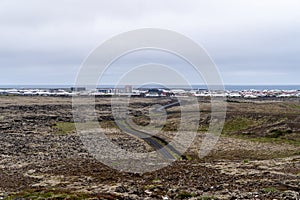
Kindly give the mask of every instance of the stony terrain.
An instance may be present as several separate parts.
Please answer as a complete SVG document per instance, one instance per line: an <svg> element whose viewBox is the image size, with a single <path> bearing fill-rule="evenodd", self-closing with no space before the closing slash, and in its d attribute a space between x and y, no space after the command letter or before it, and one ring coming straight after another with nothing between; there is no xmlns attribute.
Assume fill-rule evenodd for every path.
<svg viewBox="0 0 300 200"><path fill-rule="evenodd" d="M39 97L22 97L0 96L0 199L141 199L300 199L300 117L300 101L254 101L236 100L228 102L228 108L227 117L222 136L212 152L206 157L200 160L197 156L197 148L201 143L209 122L209 113L210 105L208 101L201 101L200 107L202 112L199 131L197 138L186 154L189 159L175 162L167 167L151 173L140 174L121 172L110 168L93 158L85 148L75 130L73 122L71 98ZM141 140L121 132L113 122L110 110L110 99L101 98L96 100L98 116L101 126L105 127L107 136L116 144L129 151L138 152L149 152L153 149ZM136 122L142 124L148 121L146 109L155 104L167 104L170 99L134 99L132 103L132 113L137 117ZM168 122L159 136L168 141L173 136L179 119L178 108L174 107L169 109Z"/></svg>

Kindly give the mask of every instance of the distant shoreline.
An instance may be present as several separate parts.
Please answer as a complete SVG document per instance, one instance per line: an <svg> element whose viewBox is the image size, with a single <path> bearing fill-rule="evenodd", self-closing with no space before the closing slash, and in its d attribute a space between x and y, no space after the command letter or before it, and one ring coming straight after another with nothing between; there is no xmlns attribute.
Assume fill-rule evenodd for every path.
<svg viewBox="0 0 300 200"><path fill-rule="evenodd" d="M300 90L300 85L224 85L225 90L235 91L250 90ZM73 85L0 85L0 89L68 89L70 88L75 86ZM188 87L186 86L182 86L175 85L171 86L167 86L164 88L177 89L188 89ZM207 85L192 85L190 89L207 89ZM96 87L99 88L113 88L116 86L112 85L100 85ZM161 86L157 85L149 85L142 87L143 88L158 88ZM126 86L121 86L121 85L116 88L122 88ZM133 88L138 88L137 86L133 86ZM161 88L163 88L162 85Z"/></svg>

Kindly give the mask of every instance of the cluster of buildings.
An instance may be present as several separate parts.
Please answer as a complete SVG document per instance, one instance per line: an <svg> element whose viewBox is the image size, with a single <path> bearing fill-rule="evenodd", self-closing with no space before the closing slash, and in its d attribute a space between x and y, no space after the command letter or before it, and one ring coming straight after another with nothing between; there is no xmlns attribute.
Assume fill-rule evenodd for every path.
<svg viewBox="0 0 300 200"><path fill-rule="evenodd" d="M76 94L76 93L66 89L0 89L0 95L20 96L72 96Z"/></svg>
<svg viewBox="0 0 300 200"><path fill-rule="evenodd" d="M228 90L224 92L201 90L195 92L195 96L200 96L205 97L212 96L216 97L221 96L225 96L228 98L253 98L283 98L296 97L300 97L300 90L257 90L252 89L248 90L244 90L238 91L240 90L234 90L230 91Z"/></svg>
<svg viewBox="0 0 300 200"><path fill-rule="evenodd" d="M162 97L185 96L208 97L217 97L240 98L265 98L270 97L275 98L279 98L300 97L300 90L257 90L225 91L211 91L204 89L197 89L193 90L183 89L177 89L155 88L141 88L135 89L131 86L126 86L122 88L101 88L89 90L83 87L76 87L56 89L0 89L0 95L6 95L29 96L93 96L126 96L149 97Z"/></svg>

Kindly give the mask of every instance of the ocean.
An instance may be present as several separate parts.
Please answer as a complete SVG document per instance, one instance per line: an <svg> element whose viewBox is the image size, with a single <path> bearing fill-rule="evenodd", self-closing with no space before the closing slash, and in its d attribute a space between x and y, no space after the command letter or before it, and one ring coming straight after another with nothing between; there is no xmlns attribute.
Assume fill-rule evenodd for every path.
<svg viewBox="0 0 300 200"><path fill-rule="evenodd" d="M225 89L228 90L232 91L251 90L251 89L258 90L300 90L300 85L225 85ZM61 89L73 87L73 85L0 85L1 90L2 89L52 89L61 88ZM192 85L193 90L194 89L207 89L207 85ZM98 88L112 88L115 86L113 85L99 85ZM148 86L144 86L144 88L155 88L160 87L157 85L146 85ZM168 86L168 88L188 88L185 86ZM118 86L121 87L123 86Z"/></svg>

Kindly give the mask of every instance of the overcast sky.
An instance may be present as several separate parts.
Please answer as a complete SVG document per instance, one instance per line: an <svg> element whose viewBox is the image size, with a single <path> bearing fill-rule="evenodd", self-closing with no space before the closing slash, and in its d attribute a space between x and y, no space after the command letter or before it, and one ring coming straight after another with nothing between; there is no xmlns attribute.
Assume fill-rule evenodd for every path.
<svg viewBox="0 0 300 200"><path fill-rule="evenodd" d="M81 64L91 51L104 41L120 33L140 28L160 28L173 30L189 37L205 48L218 67L225 84L300 84L300 0L294 0L195 0L191 1L167 0L117 0L69 0L43 0L0 0L0 85L11 84L73 84Z"/></svg>

